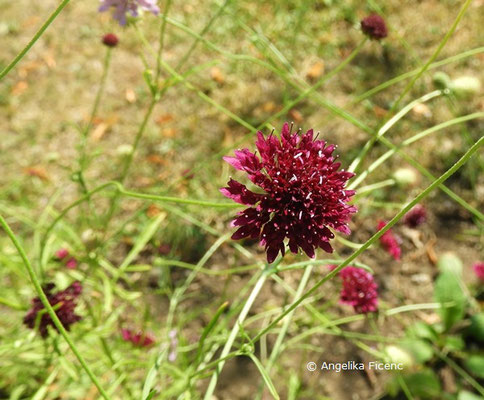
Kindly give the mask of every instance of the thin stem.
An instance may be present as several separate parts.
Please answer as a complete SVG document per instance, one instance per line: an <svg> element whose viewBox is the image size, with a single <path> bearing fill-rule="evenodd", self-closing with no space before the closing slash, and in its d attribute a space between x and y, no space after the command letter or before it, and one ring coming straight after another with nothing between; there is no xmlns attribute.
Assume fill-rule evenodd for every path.
<svg viewBox="0 0 484 400"><path fill-rule="evenodd" d="M281 351L284 339L291 323L294 310L288 314L285 320L281 330L279 333L268 361L266 368L267 373L270 374L272 368L275 362ZM302 295L306 287L312 272L314 266L308 266L305 270L300 282L296 293L294 297L295 300L299 299Z"/></svg>
<svg viewBox="0 0 484 400"><path fill-rule="evenodd" d="M417 68L413 70L397 76L363 93L355 98L350 104L354 104L358 103L367 98L372 96L377 93L389 87L406 79L414 76L418 74L421 68ZM451 63L456 62L480 53L484 52L484 47L477 47L479 48L472 49L451 57L446 58L437 62L430 64L427 70L434 69Z"/></svg>
<svg viewBox="0 0 484 400"><path fill-rule="evenodd" d="M86 372L91 380L98 390L101 396L106 400L110 400L110 398L106 392L102 387L98 380L88 365L72 340L56 314L44 292L38 279L23 248L4 218L0 214L0 224L7 234L16 248L23 261L31 280L40 299L56 328L63 337L80 363L82 367Z"/></svg>
<svg viewBox="0 0 484 400"><path fill-rule="evenodd" d="M154 97L151 101L149 106L145 114L144 118L136 135L132 148L130 152L126 158L122 170L121 175L118 181L122 184L126 178L129 170L134 158L134 155L137 149L139 143L156 104L156 98ZM118 199L119 193L116 193L111 201L109 209L105 218L105 232L107 232L110 223L117 206Z"/></svg>
<svg viewBox="0 0 484 400"><path fill-rule="evenodd" d="M189 49L178 63L175 68L179 72L195 49L199 42L208 31L217 18L221 15L224 10L231 0L225 0L223 4L219 8L217 11L208 22L196 37Z"/></svg>
<svg viewBox="0 0 484 400"><path fill-rule="evenodd" d="M289 313L300 305L303 301L309 297L322 285L337 274L342 269L353 261L385 233L389 229L394 225L413 207L426 197L433 190L445 181L470 159L470 158L480 147L484 141L484 137L481 137L453 166L437 179L433 182L423 191L397 213L388 223L385 227L377 232L369 239L356 251L318 282L299 299L291 304L284 312L254 337L253 342L258 340L271 329Z"/></svg>
<svg viewBox="0 0 484 400"><path fill-rule="evenodd" d="M110 64L112 52L112 47L107 47L103 65L103 71L100 83L90 115L88 123L82 132L82 139L80 152L80 156L79 167L82 174L86 166L86 146L88 134L92 126L97 113L102 95L104 91L105 86L107 79Z"/></svg>
<svg viewBox="0 0 484 400"><path fill-rule="evenodd" d="M340 64L328 73L321 77L319 81L315 84L304 91L296 98L290 102L278 112L274 114L269 118L258 126L257 129L260 129L264 126L268 125L270 121L276 120L279 116L283 115L300 102L320 87L326 82L338 73L355 58L364 46L367 41L367 38L364 38L358 45L347 58L343 60Z"/></svg>
<svg viewBox="0 0 484 400"><path fill-rule="evenodd" d="M226 357L229 353L243 323L255 300L263 286L263 285L267 278L269 273L271 273L274 267L267 265L255 285L236 321L229 336L220 356L220 358ZM224 366L225 362L220 362L213 374L206 392L205 393L204 400L211 400L220 374ZM278 264L280 260L275 262Z"/></svg>
<svg viewBox="0 0 484 400"><path fill-rule="evenodd" d="M484 112L478 112L453 119L434 126L419 133L409 138L404 141L394 149L389 150L381 156L355 178L348 187L349 190L354 189L372 172L391 156L396 153L398 149L405 147L425 137L430 134L451 126L474 119L483 118L484 116Z"/></svg>
<svg viewBox="0 0 484 400"><path fill-rule="evenodd" d="M391 112L397 108L401 101L405 96L412 88L416 82L427 70L432 63L433 63L456 29L459 23L470 4L471 4L472 0L467 0L461 8L457 16L452 25L444 37L435 51L429 59L419 71L416 75L407 85L397 100L393 105L390 111Z"/></svg>
<svg viewBox="0 0 484 400"><path fill-rule="evenodd" d="M63 9L69 2L71 0L63 0L61 3L45 22L30 41L14 59L11 63L0 72L0 81L6 76L25 55L41 36L44 32L60 13Z"/></svg>
<svg viewBox="0 0 484 400"><path fill-rule="evenodd" d="M453 24L442 40L437 48L429 59L419 71L416 75L407 85L396 101L392 105L387 115L391 115L396 110L405 96L412 88L418 79L423 75L430 65L434 62L449 39L454 32L457 26L471 2L473 0L467 0L459 12ZM358 171L363 161L365 156L377 140L381 130L390 120L377 130L378 133L371 138L366 144L356 159L350 167L350 171Z"/></svg>
<svg viewBox="0 0 484 400"><path fill-rule="evenodd" d="M161 62L164 44L165 31L166 27L166 18L163 18L161 24L160 31L159 44L159 48L157 56L157 60L156 75L155 82L158 88L158 81L160 76L161 70ZM172 0L167 0L165 4L165 8L163 14L165 16L167 16Z"/></svg>
<svg viewBox="0 0 484 400"><path fill-rule="evenodd" d="M365 156L377 140L378 140L392 127L409 112L418 104L420 104L430 100L443 94L442 90L437 90L424 95L417 99L411 102L404 107L396 114L385 123L378 130L370 139L365 145L352 163L348 169L348 171L353 172L358 170L361 166Z"/></svg>

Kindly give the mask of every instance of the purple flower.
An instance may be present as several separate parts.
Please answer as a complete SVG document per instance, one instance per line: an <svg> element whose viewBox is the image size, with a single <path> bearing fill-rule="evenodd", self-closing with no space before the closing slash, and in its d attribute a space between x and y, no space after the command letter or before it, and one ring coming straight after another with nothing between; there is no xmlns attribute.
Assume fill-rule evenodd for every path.
<svg viewBox="0 0 484 400"><path fill-rule="evenodd" d="M420 225L426 221L426 211L425 207L419 204L418 204L414 207L404 216L403 221L407 226L414 228Z"/></svg>
<svg viewBox="0 0 484 400"><path fill-rule="evenodd" d="M121 335L124 340L130 342L134 345L138 347L148 347L155 343L155 338L151 335L147 333L139 332L135 333L135 332L129 329L121 329Z"/></svg>
<svg viewBox="0 0 484 400"><path fill-rule="evenodd" d="M476 275L482 283L483 281L484 283L484 263L482 262L478 262L473 265L473 269Z"/></svg>
<svg viewBox="0 0 484 400"><path fill-rule="evenodd" d="M392 229L388 229L380 238L380 242L383 248L396 260L400 260L401 253L401 249L398 241L391 230ZM379 221L377 228L378 231L382 229L387 223L383 221Z"/></svg>
<svg viewBox="0 0 484 400"><path fill-rule="evenodd" d="M133 17L138 17L138 7L140 7L144 10L146 10L154 14L154 15L158 15L160 10L156 4L156 0L100 0L101 4L99 8L99 12L104 12L113 7L116 9L113 12L113 18L117 20L121 26L126 25L126 13L129 13Z"/></svg>
<svg viewBox="0 0 484 400"><path fill-rule="evenodd" d="M239 213L231 225L240 227L231 237L235 240L246 238L260 239L260 245L265 247L268 262L272 263L280 251L283 257L285 252L285 239L288 238L289 249L294 253L298 252L300 247L311 259L315 256L315 248L319 247L330 253L332 248L329 242L335 236L329 228L347 234L351 232L347 224L351 215L357 211L356 207L347 204L355 192L351 190L344 190L346 183L354 174L343 170L338 171L341 164L336 162L332 154L336 147L313 137L313 130L309 130L305 134L293 133L286 122L282 128L281 139L271 134L266 140L261 132L257 133L258 139L256 143L260 158L247 149L237 150L234 157L224 157L224 160L239 170L245 171L252 182L265 192L261 193L252 192L244 185L232 179L228 181L228 186L220 190L222 194L238 203L252 206Z"/></svg>
<svg viewBox="0 0 484 400"><path fill-rule="evenodd" d="M388 31L384 20L380 15L374 14L364 18L361 22L361 27L362 31L372 39L380 40L388 36Z"/></svg>
<svg viewBox="0 0 484 400"><path fill-rule="evenodd" d="M49 302L54 309L57 316L66 330L69 330L71 325L82 318L74 312L77 305L77 299L83 290L80 282L76 281L64 290L53 294L53 292L55 285L51 283L44 287L44 290ZM41 317L39 316L38 328L42 337L46 338L48 333L47 326L49 325L55 328L55 326L51 318L44 308L44 306L39 298L37 297L32 300L32 308L29 310L24 318L24 324L33 330L36 326L38 313L42 311Z"/></svg>
<svg viewBox="0 0 484 400"><path fill-rule="evenodd" d="M378 287L372 275L363 269L349 266L342 269L339 274L343 282L343 287L340 296L340 302L352 306L357 313L364 313L373 312L377 310L378 297L377 290Z"/></svg>

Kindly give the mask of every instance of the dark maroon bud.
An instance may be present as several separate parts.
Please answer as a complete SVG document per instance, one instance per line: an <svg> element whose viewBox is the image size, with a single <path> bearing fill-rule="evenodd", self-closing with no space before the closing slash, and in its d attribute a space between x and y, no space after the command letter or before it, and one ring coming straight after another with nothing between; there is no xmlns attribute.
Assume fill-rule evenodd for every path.
<svg viewBox="0 0 484 400"><path fill-rule="evenodd" d="M115 34L111 33L110 33L103 35L102 42L103 44L109 47L115 47L118 43L119 39L118 38Z"/></svg>
<svg viewBox="0 0 484 400"><path fill-rule="evenodd" d="M361 27L362 31L372 39L380 40L388 36L388 32L387 27L385 22L383 18L377 14L373 14L365 18L361 21Z"/></svg>

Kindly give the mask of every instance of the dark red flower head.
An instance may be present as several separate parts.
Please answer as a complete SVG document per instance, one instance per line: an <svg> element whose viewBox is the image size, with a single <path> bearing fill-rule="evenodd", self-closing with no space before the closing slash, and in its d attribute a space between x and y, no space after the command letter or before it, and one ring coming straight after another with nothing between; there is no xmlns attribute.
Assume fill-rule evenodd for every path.
<svg viewBox="0 0 484 400"><path fill-rule="evenodd" d="M77 305L77 299L83 290L80 282L76 281L64 290L54 293L55 285L51 283L45 286L44 290L49 302L54 309L57 316L66 330L69 330L71 325L82 318L74 312ZM55 328L55 326L50 316L45 310L43 305L40 299L37 297L32 300L32 307L28 312L24 318L24 322L29 328L34 329L36 326L38 313L42 311L41 317L39 317L38 328L42 337L46 338L48 333L47 326L49 325Z"/></svg>
<svg viewBox="0 0 484 400"><path fill-rule="evenodd" d="M425 207L419 204L418 204L414 207L404 216L403 221L407 226L414 228L420 225L426 221L426 211Z"/></svg>
<svg viewBox="0 0 484 400"><path fill-rule="evenodd" d="M155 343L155 339L152 335L140 332L135 333L135 332L129 329L124 329L124 327L121 331L121 335L124 341L127 341L138 347L148 347Z"/></svg>
<svg viewBox="0 0 484 400"><path fill-rule="evenodd" d="M116 35L112 33L108 33L103 36L102 41L103 44L109 47L114 47L118 44L119 40L117 36Z"/></svg>
<svg viewBox="0 0 484 400"><path fill-rule="evenodd" d="M400 260L401 253L401 249L399 243L397 239L394 235L391 229L388 229L380 238L380 242L383 248L396 260ZM387 223L383 221L379 221L377 228L377 231L381 230Z"/></svg>
<svg viewBox="0 0 484 400"><path fill-rule="evenodd" d="M373 312L377 310L378 297L377 290L378 287L372 275L363 269L349 266L342 269L339 274L343 282L343 286L340 297L340 301L345 304L351 305L357 313L364 313Z"/></svg>
<svg viewBox="0 0 484 400"><path fill-rule="evenodd" d="M260 154L260 158L246 149L235 151L235 157L224 157L224 160L239 170L245 171L252 183L260 187L264 193L254 193L237 181L230 179L227 187L221 189L221 193L239 203L251 206L238 214L232 224L240 228L231 236L234 240L245 238L260 239L260 244L265 247L268 262L272 263L280 252L284 257L285 251L285 238L289 239L288 244L291 251L296 254L300 248L312 259L315 254L315 248L319 247L328 252L333 252L329 242L334 236L329 227L345 234L351 233L347 223L351 215L357 211L356 207L347 204L355 192L351 190L344 190L346 183L354 174L343 170L339 171L340 165L332 155L336 145L328 145L322 140L316 140L311 129L304 134L292 133L287 122L283 127L280 139L271 134L269 138L265 139L262 132L258 132L257 148Z"/></svg>
<svg viewBox="0 0 484 400"><path fill-rule="evenodd" d="M364 18L361 22L361 27L362 31L372 39L380 40L388 36L388 31L384 20L380 15L374 14Z"/></svg>

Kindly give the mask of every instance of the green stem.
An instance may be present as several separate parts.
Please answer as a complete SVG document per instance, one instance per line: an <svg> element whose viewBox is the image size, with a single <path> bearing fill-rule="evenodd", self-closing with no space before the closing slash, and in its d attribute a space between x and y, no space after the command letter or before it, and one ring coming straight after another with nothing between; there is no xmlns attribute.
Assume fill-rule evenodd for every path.
<svg viewBox="0 0 484 400"><path fill-rule="evenodd" d="M156 71L156 75L155 82L158 88L158 81L160 76L161 70L161 62L164 45L164 41L166 26L166 18L162 18L160 30L159 43L159 47L157 57ZM167 0L165 4L165 7L163 12L163 16L168 16L168 12L172 2L172 0Z"/></svg>
<svg viewBox="0 0 484 400"><path fill-rule="evenodd" d="M82 139L80 153L79 167L82 174L86 166L86 147L88 135L98 110L101 98L104 91L110 64L112 51L112 47L107 47L103 65L103 71L100 83L94 102L90 115L88 123L82 132Z"/></svg>
<svg viewBox="0 0 484 400"><path fill-rule="evenodd" d="M424 95L417 99L411 102L404 107L396 114L380 127L377 131L364 146L358 155L347 170L351 172L358 171L360 166L361 166L365 156L372 147L376 141L380 139L383 135L418 104L420 104L430 100L443 94L442 90L437 90Z"/></svg>
<svg viewBox="0 0 484 400"><path fill-rule="evenodd" d="M471 2L473 0L467 0L465 4L462 7L453 24L440 43L436 50L425 64L411 81L407 85L396 101L395 101L388 112L389 116L397 109L401 101L412 88L418 79L423 75L430 65L434 62L449 39L454 32L457 26ZM349 171L357 171L361 165L365 156L379 138L380 132L391 120L390 120L378 129L378 133L371 138L366 144L356 159L351 165Z"/></svg>
<svg viewBox="0 0 484 400"><path fill-rule="evenodd" d="M358 103L367 98L372 96L377 93L389 87L406 79L414 76L418 74L421 68L417 68L413 70L397 76L363 93L355 98L350 104L354 104ZM451 57L443 59L443 60L430 64L427 70L434 69L451 63L456 62L461 60L484 52L484 47L477 47L479 48L472 49Z"/></svg>
<svg viewBox="0 0 484 400"><path fill-rule="evenodd" d="M412 88L416 82L427 70L432 63L433 63L456 29L459 23L470 4L471 4L472 0L466 0L466 1L460 10L450 29L449 29L437 48L430 58L414 77L407 85L397 100L393 105L390 111L391 112L397 108L401 101L404 97Z"/></svg>
<svg viewBox="0 0 484 400"><path fill-rule="evenodd" d="M269 274L272 273L274 266L267 265L255 285L236 321L229 336L220 356L220 358L226 357L229 353L243 323L245 319ZM206 392L205 393L204 400L211 400L220 374L224 366L225 362L219 362L213 374ZM278 264L280 260L278 261L274 265Z"/></svg>
<svg viewBox="0 0 484 400"><path fill-rule="evenodd" d="M134 155L136 151L140 141L143 134L153 111L156 103L156 97L153 97L143 119L142 123L139 128L130 152L126 158L124 163L119 181L122 184L126 178L129 170L134 158ZM111 201L110 206L106 215L104 225L106 234L110 223L117 206L119 193L116 193Z"/></svg>
<svg viewBox="0 0 484 400"><path fill-rule="evenodd" d="M288 104L257 127L257 129L261 129L264 126L268 125L272 121L288 112L291 109L320 87L326 82L338 73L347 65L354 59L361 50L367 41L367 38L364 38L346 59L344 60L336 67L327 74L326 74L315 84L304 91L296 98L290 102ZM236 143L234 147L238 146Z"/></svg>
<svg viewBox="0 0 484 400"><path fill-rule="evenodd" d="M396 150L405 147L425 137L430 134L454 125L474 119L483 118L484 116L484 112L478 112L450 120L434 126L415 135L404 141L394 149L389 150L376 160L367 168L354 179L348 187L348 189L355 189L368 175L379 167L385 161L398 151Z"/></svg>
<svg viewBox="0 0 484 400"><path fill-rule="evenodd" d="M14 59L11 63L0 72L0 81L6 76L25 55L41 36L44 32L55 19L63 9L69 2L71 0L63 0L61 3L45 22L42 26L37 32L34 36L24 48Z"/></svg>
<svg viewBox="0 0 484 400"><path fill-rule="evenodd" d="M351 255L336 268L319 281L301 297L296 301L291 304L288 308L265 328L259 332L253 340L253 342L258 340L271 329L288 314L300 305L303 301L309 297L320 287L326 282L332 278L342 269L353 261L375 242L388 230L394 225L413 207L426 197L430 192L436 188L446 180L468 161L473 154L480 148L484 141L484 137L481 137L453 166L437 179L433 182L423 191L397 213L388 223L385 227L377 232L369 239L356 251Z"/></svg>
<svg viewBox="0 0 484 400"><path fill-rule="evenodd" d="M272 368L275 362L281 351L284 339L291 323L294 310L288 314L285 320L281 330L279 333L268 361L266 368L267 373L270 374ZM294 297L295 300L299 299L302 295L306 287L313 269L313 266L308 266L305 270L300 282L296 293Z"/></svg>
<svg viewBox="0 0 484 400"><path fill-rule="evenodd" d="M86 372L91 380L98 390L101 396L106 400L110 400L110 398L100 384L98 380L88 365L72 340L56 314L44 292L38 279L23 248L4 218L0 214L0 224L3 228L13 243L21 257L37 293L39 298L44 306L46 310L58 331L63 337L80 363L82 367Z"/></svg>

